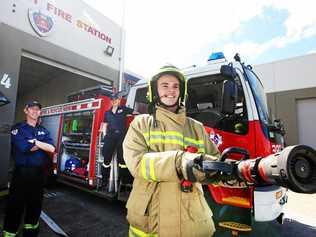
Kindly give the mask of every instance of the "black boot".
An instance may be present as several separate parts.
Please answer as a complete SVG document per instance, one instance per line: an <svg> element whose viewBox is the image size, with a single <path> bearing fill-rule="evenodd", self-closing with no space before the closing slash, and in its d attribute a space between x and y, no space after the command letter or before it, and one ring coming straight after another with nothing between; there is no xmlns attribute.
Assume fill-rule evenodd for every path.
<svg viewBox="0 0 316 237"><path fill-rule="evenodd" d="M38 227L34 229L23 229L23 237L37 237L39 233L39 227Z"/></svg>

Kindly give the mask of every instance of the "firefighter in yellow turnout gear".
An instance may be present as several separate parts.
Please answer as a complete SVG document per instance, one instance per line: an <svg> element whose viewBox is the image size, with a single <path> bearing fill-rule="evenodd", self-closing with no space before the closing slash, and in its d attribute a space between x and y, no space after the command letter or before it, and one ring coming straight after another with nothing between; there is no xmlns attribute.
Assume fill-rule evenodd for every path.
<svg viewBox="0 0 316 237"><path fill-rule="evenodd" d="M127 166L134 178L133 188L126 206L128 210L127 218L130 225L129 236L142 237L193 237L208 237L213 235L215 228L212 219L212 213L205 201L201 184L212 178L208 176L194 166L194 162L205 159L217 160L220 154L216 147L209 139L202 124L186 116L184 105L186 94L186 80L183 74L176 68L172 66L165 66L149 81L149 114L137 116L131 124L123 144L124 158ZM181 183L184 179L193 182L192 192L181 192ZM190 153L185 151L188 146L197 148L198 153Z"/></svg>

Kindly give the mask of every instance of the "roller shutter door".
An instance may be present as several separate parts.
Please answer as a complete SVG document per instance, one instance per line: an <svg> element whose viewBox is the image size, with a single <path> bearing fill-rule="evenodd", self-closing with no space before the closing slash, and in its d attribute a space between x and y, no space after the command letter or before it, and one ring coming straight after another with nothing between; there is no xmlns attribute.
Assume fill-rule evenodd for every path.
<svg viewBox="0 0 316 237"><path fill-rule="evenodd" d="M309 99L297 100L297 119L298 129L299 139L299 143L311 146L315 149L316 149L316 98L311 98L313 99Z"/></svg>

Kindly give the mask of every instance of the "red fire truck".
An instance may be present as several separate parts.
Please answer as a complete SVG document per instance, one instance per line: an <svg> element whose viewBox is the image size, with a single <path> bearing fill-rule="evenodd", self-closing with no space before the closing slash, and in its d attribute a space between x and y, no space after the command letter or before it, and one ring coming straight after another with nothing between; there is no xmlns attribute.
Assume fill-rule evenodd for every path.
<svg viewBox="0 0 316 237"><path fill-rule="evenodd" d="M234 62L228 63L221 53L211 54L207 65L199 67L195 66L184 70L188 80L187 115L203 123L210 138L218 147L220 151L232 146L247 149L250 158L263 157L282 150L284 146L282 126L276 121L270 121L266 99L262 83L250 66L247 66L240 62L240 58L236 54ZM102 183L101 167L103 160L100 150L102 142L98 132L105 111L110 108L109 97L111 88L104 88L94 95L91 90L82 91L74 96L73 101L65 104L48 107L43 109L43 123L50 131L56 142L56 153L53 160L55 173L59 181L81 188L98 195L107 197L101 187ZM213 200L218 204L234 206L247 210L252 213L257 221L270 221L282 216L282 209L286 201L286 190L281 187L272 185L263 187L235 189L209 185L209 190ZM126 106L132 108L138 113L147 113L147 107L146 95L147 91L147 81L139 81L130 91L127 98ZM116 191L119 199L123 200L120 196L118 180L117 165L114 158L112 166L109 189ZM229 158L240 160L240 155L236 154Z"/></svg>
<svg viewBox="0 0 316 237"><path fill-rule="evenodd" d="M52 167L54 175L56 175L58 181L93 193L103 197L110 197L106 195L109 191L118 193L119 187L117 182L118 178L117 167L115 158L112 163L112 170L109 184L106 191L102 179L102 174L101 167L103 163L103 157L100 152L103 144L99 130L101 124L103 120L105 111L111 108L111 103L110 96L113 92L113 88L103 85L85 89L74 93L68 96L68 102L64 104L60 104L48 107L42 109L42 123L50 132L56 144L56 151L53 157L53 162ZM126 200L126 195L122 198L119 194L118 198L122 200Z"/></svg>

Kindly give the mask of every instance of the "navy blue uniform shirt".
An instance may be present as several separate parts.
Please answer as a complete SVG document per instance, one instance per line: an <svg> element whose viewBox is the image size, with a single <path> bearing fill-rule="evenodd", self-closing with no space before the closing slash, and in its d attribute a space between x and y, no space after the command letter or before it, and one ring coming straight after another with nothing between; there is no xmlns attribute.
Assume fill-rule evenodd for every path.
<svg viewBox="0 0 316 237"><path fill-rule="evenodd" d="M118 131L122 133L126 132L126 115L128 114L132 114L133 110L124 106L119 106L116 111L116 113L113 113L112 110L112 106L111 109L105 112L104 118L104 122L109 124L108 125L107 128L107 132L112 133L110 132Z"/></svg>
<svg viewBox="0 0 316 237"><path fill-rule="evenodd" d="M36 167L44 165L47 158L47 152L40 149L35 151L31 151L32 147L35 146L34 144L29 142L29 140L34 139L53 145L53 140L50 138L49 133L45 128L39 125L35 126L36 127L31 126L25 122L21 122L13 126L11 130L11 139L13 155L15 162L15 166L32 167Z"/></svg>

